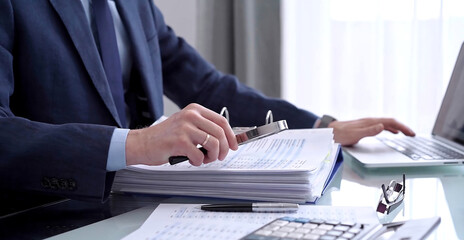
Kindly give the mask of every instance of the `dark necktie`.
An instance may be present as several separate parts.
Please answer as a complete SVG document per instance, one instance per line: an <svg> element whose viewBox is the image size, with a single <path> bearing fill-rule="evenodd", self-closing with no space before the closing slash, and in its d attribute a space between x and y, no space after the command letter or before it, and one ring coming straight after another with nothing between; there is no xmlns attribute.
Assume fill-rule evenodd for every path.
<svg viewBox="0 0 464 240"><path fill-rule="evenodd" d="M100 53L103 65L112 94L122 126L127 128L126 124L125 105L121 66L114 25L112 17L107 0L93 0L93 7L95 20L100 48Z"/></svg>

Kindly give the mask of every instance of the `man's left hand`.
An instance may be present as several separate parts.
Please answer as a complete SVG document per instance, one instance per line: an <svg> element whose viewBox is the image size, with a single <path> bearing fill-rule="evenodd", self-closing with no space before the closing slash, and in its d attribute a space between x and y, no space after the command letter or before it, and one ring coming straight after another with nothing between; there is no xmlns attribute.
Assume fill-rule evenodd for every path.
<svg viewBox="0 0 464 240"><path fill-rule="evenodd" d="M396 134L397 133L401 132L407 136L415 136L415 134L410 128L403 124L392 118L362 118L362 119L347 121L336 121L332 122L327 126L334 129L334 138L335 142L339 143L345 146L356 144L360 140L365 137L374 136L380 133L384 130L386 130Z"/></svg>

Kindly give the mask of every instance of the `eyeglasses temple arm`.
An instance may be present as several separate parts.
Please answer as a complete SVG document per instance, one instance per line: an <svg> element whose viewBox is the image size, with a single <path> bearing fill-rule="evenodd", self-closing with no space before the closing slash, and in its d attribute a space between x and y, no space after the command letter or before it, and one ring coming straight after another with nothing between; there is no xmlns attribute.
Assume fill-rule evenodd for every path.
<svg viewBox="0 0 464 240"><path fill-rule="evenodd" d="M381 188L382 186L383 196L384 198L387 203L391 203L390 202L388 198L387 192L386 191L385 186L383 183L382 185Z"/></svg>
<svg viewBox="0 0 464 240"><path fill-rule="evenodd" d="M403 172L403 195L405 192L405 184L406 186L405 181L405 175Z"/></svg>

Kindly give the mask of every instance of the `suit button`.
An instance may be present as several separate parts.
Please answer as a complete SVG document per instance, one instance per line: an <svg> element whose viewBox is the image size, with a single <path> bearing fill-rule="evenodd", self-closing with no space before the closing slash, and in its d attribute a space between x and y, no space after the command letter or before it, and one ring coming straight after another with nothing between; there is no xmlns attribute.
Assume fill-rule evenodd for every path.
<svg viewBox="0 0 464 240"><path fill-rule="evenodd" d="M68 190L69 190L73 191L77 189L77 185L75 180L73 179L69 179L68 182Z"/></svg>
<svg viewBox="0 0 464 240"><path fill-rule="evenodd" d="M42 187L46 188L46 189L50 188L51 185L50 180L48 177L43 177L41 183Z"/></svg>
<svg viewBox="0 0 464 240"><path fill-rule="evenodd" d="M50 183L50 188L54 190L58 189L59 185L58 180L57 178L51 178L50 181L51 185Z"/></svg>
<svg viewBox="0 0 464 240"><path fill-rule="evenodd" d="M62 190L67 190L68 188L68 181L66 179L60 178L58 184L59 182L59 188Z"/></svg>

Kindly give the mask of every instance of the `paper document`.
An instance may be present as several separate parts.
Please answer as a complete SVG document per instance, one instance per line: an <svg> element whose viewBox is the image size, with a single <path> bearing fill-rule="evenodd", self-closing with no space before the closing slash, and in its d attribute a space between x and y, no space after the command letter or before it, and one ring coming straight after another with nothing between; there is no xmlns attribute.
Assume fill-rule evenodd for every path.
<svg viewBox="0 0 464 240"><path fill-rule="evenodd" d="M278 171L297 170L312 171L318 168L322 160L324 160L329 153L333 145L333 136L332 129L298 129L296 130L287 130L253 142L240 146L237 151L230 151L225 160L221 161L217 161L197 167L193 166L186 162L175 165L165 164L161 166L153 166L139 165L127 168L132 170L179 171L206 171L210 172L214 170L227 171L245 171L249 170L254 171L258 169L262 171Z"/></svg>
<svg viewBox="0 0 464 240"><path fill-rule="evenodd" d="M238 239L267 223L277 218L286 216L339 221L361 223L378 223L378 218L373 208L367 207L342 207L326 206L300 205L299 210L294 213L268 213L246 212L207 212L199 209L200 204L160 204L140 228L124 238L124 240L138 239L167 240L195 240L199 239L206 240L212 239L233 240Z"/></svg>
<svg viewBox="0 0 464 240"><path fill-rule="evenodd" d="M176 165L148 166L143 165L133 166L117 172L112 191L172 195L196 196L264 201L278 201L302 203L311 202L320 197L334 166L340 149L339 144L334 144L332 129L299 129L297 130L287 130L259 140L240 146L237 151L230 151L226 159L197 167L191 165L186 161Z"/></svg>

